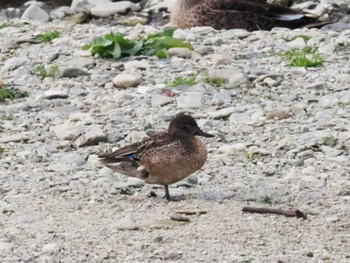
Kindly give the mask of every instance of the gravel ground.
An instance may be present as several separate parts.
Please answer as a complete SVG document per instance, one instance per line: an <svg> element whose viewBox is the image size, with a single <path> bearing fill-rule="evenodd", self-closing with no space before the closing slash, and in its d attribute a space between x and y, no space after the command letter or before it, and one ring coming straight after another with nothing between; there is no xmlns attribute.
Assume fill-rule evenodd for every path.
<svg viewBox="0 0 350 263"><path fill-rule="evenodd" d="M18 24L19 20L11 20L10 26L0 29L0 80L9 85L28 92L29 97L0 103L0 147L5 150L0 156L0 262L350 262L350 64L350 30L339 32L329 31L276 29L270 32L247 32L243 30L215 31L209 27L175 31L175 36L191 43L195 50L173 49L169 60L160 60L154 57L137 57L121 60L99 59L80 49L82 45L108 32L119 32L131 38L159 31L152 26L106 27L86 24L73 26L67 22L34 23ZM148 129L166 129L172 116L180 112L188 112L194 116L204 131L215 134L215 138L206 139L210 157L202 170L170 188L171 194L182 198L180 202L169 203L162 197L164 189L113 173L109 168L98 166L97 154L144 138ZM316 68L293 67L277 54L295 48L300 49L306 46L316 47L325 59L324 65ZM243 213L241 209L246 205L300 210L308 214L307 220L281 216ZM33 73L36 66L42 64L46 66L59 65L60 77L42 79ZM177 76L197 76L198 85L170 88L165 84ZM63 33L50 44L32 42L32 36L54 29ZM218 88L208 80L219 76L229 81ZM179 215L178 210L193 211L194 215ZM157 197L148 197L150 191L156 192ZM300 35L309 36L306 42Z"/></svg>

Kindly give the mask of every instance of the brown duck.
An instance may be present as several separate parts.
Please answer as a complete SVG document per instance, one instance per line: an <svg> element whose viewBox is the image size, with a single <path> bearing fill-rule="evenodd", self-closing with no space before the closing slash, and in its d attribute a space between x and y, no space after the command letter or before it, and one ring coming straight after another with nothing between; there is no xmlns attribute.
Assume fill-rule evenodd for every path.
<svg viewBox="0 0 350 263"><path fill-rule="evenodd" d="M320 27L330 22L321 22L313 18L306 16L306 13L292 9L288 7L277 5L267 3L265 0L177 0L171 14L171 23L180 28L188 28L196 26L210 26L216 29L229 29L238 28L245 29L249 31L260 30L270 30L275 27L286 27L292 29L302 27Z"/></svg>
<svg viewBox="0 0 350 263"><path fill-rule="evenodd" d="M139 178L150 184L157 184L164 185L166 198L170 201L171 199L168 188L168 185L175 183L195 172L203 166L207 158L207 152L205 144L196 136L213 137L213 135L203 132L198 126L195 120L190 115L179 115L171 121L167 132L163 132L140 142L130 144L111 153L103 154L99 156L103 163L115 171L125 175Z"/></svg>

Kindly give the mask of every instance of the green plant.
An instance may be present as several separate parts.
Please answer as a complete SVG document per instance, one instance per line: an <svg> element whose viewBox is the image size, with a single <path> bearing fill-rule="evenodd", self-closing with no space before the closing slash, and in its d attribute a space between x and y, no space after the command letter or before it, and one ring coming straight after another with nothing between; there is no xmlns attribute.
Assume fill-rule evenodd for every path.
<svg viewBox="0 0 350 263"><path fill-rule="evenodd" d="M5 152L5 148L1 147L0 148L0 155L1 155Z"/></svg>
<svg viewBox="0 0 350 263"><path fill-rule="evenodd" d="M287 35L287 37L283 37L284 40L288 42L292 41L298 38L302 38L306 43L308 41L312 38L306 35L302 34L301 35L297 35L292 37L288 37Z"/></svg>
<svg viewBox="0 0 350 263"><path fill-rule="evenodd" d="M185 77L177 75L176 75L172 81L167 83L168 86L170 87L174 87L182 85L194 86L193 85L197 84L196 77L196 76L189 77Z"/></svg>
<svg viewBox="0 0 350 263"><path fill-rule="evenodd" d="M213 78L209 77L209 73L207 72L205 72L204 77L204 82L210 85L217 87L221 87L225 85L229 82L229 80L225 78L221 78L219 77Z"/></svg>
<svg viewBox="0 0 350 263"><path fill-rule="evenodd" d="M0 102L4 102L7 99L11 99L9 100L21 98L28 96L28 94L27 93L14 88L15 87L11 87L7 88L0 88Z"/></svg>
<svg viewBox="0 0 350 263"><path fill-rule="evenodd" d="M15 118L13 114L14 113L8 112L6 112L2 114L1 118L4 120L10 121L15 119Z"/></svg>
<svg viewBox="0 0 350 263"><path fill-rule="evenodd" d="M46 68L44 65L37 65L34 70L34 73L38 76L42 78L49 77L54 78L58 76L59 67L56 65L52 65Z"/></svg>
<svg viewBox="0 0 350 263"><path fill-rule="evenodd" d="M61 36L61 33L59 31L55 30L51 31L47 31L46 33L40 34L37 36L37 39L41 41L41 42L50 43L52 42L52 40Z"/></svg>
<svg viewBox="0 0 350 263"><path fill-rule="evenodd" d="M9 24L7 23L0 23L0 29L2 29L9 26Z"/></svg>
<svg viewBox="0 0 350 263"><path fill-rule="evenodd" d="M325 60L320 54L317 50L317 48L307 47L304 48L300 50L296 49L292 49L288 51L283 53L279 53L278 55L289 60L290 61L290 65L298 67L318 67L322 66Z"/></svg>
<svg viewBox="0 0 350 263"><path fill-rule="evenodd" d="M167 50L174 47L181 47L186 48L191 50L193 49L191 45L191 44L183 42L182 40L173 37L174 30L172 29L167 29L162 32L150 35L145 38L141 37L140 39L143 44L140 52L144 55L150 56L155 55L160 58L169 58L169 54L168 54Z"/></svg>
<svg viewBox="0 0 350 263"><path fill-rule="evenodd" d="M133 41L126 38L123 35L119 34L110 33L96 39L90 44L84 45L81 49L86 50L91 49L92 54L97 54L104 58L112 58L117 59L121 57L139 55L145 55L150 56L155 55L160 58L169 58L168 49L174 47L184 47L193 50L191 45L173 37L173 30L168 29L164 31L156 34L150 35L146 37L140 37L138 41Z"/></svg>
<svg viewBox="0 0 350 263"><path fill-rule="evenodd" d="M329 146L331 147L335 147L338 141L338 139L332 136L326 136L322 138L323 140L323 145Z"/></svg>
<svg viewBox="0 0 350 263"><path fill-rule="evenodd" d="M273 203L272 199L268 196L267 195L263 197L258 200L260 203L268 204L272 204Z"/></svg>

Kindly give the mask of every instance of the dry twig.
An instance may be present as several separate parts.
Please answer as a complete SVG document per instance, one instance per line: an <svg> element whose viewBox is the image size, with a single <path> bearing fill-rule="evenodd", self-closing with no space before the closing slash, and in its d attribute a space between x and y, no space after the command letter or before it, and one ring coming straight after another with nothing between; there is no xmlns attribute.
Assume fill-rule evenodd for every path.
<svg viewBox="0 0 350 263"><path fill-rule="evenodd" d="M285 210L281 209L265 208L253 207L245 206L247 207L243 207L242 211L244 212L257 213L270 213L279 215L283 215L289 217L295 217L300 218L307 219L307 215L301 211L297 209L295 210Z"/></svg>

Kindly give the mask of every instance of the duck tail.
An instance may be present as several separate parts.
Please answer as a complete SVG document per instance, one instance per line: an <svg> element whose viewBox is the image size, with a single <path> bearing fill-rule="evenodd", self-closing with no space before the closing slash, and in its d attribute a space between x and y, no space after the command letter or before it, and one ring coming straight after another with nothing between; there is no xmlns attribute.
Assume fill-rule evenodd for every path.
<svg viewBox="0 0 350 263"><path fill-rule="evenodd" d="M304 27L309 28L320 28L325 25L333 23L333 21L320 21L313 17L309 17L307 13L298 10L294 10L288 7L277 5L271 5L268 11L268 16L276 21L276 26L281 27L286 27L291 29L302 28Z"/></svg>

